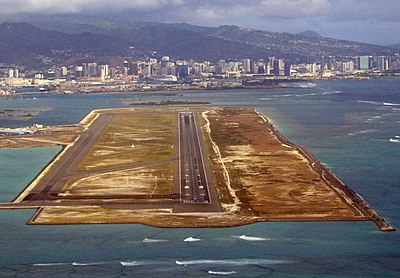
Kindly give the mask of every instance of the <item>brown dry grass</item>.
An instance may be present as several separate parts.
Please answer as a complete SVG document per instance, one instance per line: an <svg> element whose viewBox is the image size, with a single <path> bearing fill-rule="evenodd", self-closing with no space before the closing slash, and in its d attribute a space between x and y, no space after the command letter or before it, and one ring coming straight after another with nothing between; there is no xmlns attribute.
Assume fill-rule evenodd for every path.
<svg viewBox="0 0 400 278"><path fill-rule="evenodd" d="M136 112L127 113L123 113L119 115L116 115L113 119L114 122L122 122L131 124L144 125L151 125L155 126L156 125L161 126L172 127L171 128L176 126L176 118L175 114L169 111L163 112L157 111L159 112L144 111L146 112L134 113Z"/></svg>
<svg viewBox="0 0 400 278"><path fill-rule="evenodd" d="M221 213L213 213L203 214L205 213L180 214L172 213L170 209L122 209L104 206L77 206L71 207L57 206L47 207L41 211L39 216L29 222L31 224L52 224L101 223L137 223L160 227L226 227L247 224L257 222L257 218Z"/></svg>
<svg viewBox="0 0 400 278"><path fill-rule="evenodd" d="M282 144L267 127L260 117L253 109L239 108L231 109L217 109L208 115L211 123L212 137L219 147L224 162L228 169L232 185L241 201L241 212L246 214L250 211L257 216L271 218L282 218L340 216L356 216L356 212L329 187L310 166L307 160L293 148Z"/></svg>
<svg viewBox="0 0 400 278"><path fill-rule="evenodd" d="M161 164L127 170L96 174L74 181L68 183L60 193L59 196L93 196L122 195L166 195L172 193L173 185L173 162Z"/></svg>
<svg viewBox="0 0 400 278"><path fill-rule="evenodd" d="M149 125L145 126L137 126L118 124L114 123L109 125L81 163L78 168L80 170L91 170L106 167L127 165L129 164L161 160L171 157L175 151L175 133L173 129L166 129L158 126L159 115L155 114L157 116L148 118L149 123L153 123L154 127ZM123 114L114 118L114 121L119 121L127 123L138 121L136 112L130 115ZM163 124L173 126L175 117L171 114L164 117Z"/></svg>

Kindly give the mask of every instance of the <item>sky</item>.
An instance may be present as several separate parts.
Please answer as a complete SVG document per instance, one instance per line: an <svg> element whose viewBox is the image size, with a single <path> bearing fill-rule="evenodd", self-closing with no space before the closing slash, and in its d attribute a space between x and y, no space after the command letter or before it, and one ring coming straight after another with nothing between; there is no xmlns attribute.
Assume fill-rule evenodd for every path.
<svg viewBox="0 0 400 278"><path fill-rule="evenodd" d="M246 0L111 0L0 0L0 15L11 17L22 13L54 15L63 14L104 15L109 16L128 15L132 18L139 21L150 21L174 23L187 23L205 26L234 25L268 31L295 33L310 30L315 31L326 37L385 45L400 43L400 0Z"/></svg>

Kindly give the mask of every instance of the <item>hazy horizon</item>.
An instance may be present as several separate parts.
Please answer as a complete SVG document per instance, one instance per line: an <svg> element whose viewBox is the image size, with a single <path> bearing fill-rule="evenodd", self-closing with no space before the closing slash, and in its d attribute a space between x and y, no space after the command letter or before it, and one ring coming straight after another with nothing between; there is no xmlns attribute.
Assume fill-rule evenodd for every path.
<svg viewBox="0 0 400 278"><path fill-rule="evenodd" d="M0 0L1 9L0 16L1 21L17 21L19 17L40 16L77 15L119 19L123 21L150 21L168 23L186 23L205 26L236 25L241 27L258 29L266 31L296 33L311 30L316 32L325 37L383 45L400 43L400 39L395 35L400 33L400 0L387 0L379 1L365 0L361 1L353 0L259 0L246 1L238 0L206 0L199 3L193 0L122 0L110 2L103 0L98 1L90 0L83 1L79 0L68 1L62 0L39 0L35 1L23 0Z"/></svg>

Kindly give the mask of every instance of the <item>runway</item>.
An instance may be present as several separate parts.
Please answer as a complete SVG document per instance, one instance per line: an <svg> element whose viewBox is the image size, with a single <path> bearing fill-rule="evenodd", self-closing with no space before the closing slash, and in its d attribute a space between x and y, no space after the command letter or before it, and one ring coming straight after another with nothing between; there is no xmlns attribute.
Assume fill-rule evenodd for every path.
<svg viewBox="0 0 400 278"><path fill-rule="evenodd" d="M87 130L81 134L77 140L56 163L54 168L46 174L37 186L25 197L24 201L50 200L55 199L57 194L65 184L66 180L76 173L79 164L89 151L94 143L95 143L113 116L113 114L103 114L97 118Z"/></svg>
<svg viewBox="0 0 400 278"><path fill-rule="evenodd" d="M172 208L177 212L188 212L193 211L200 212L221 211L218 194L213 184L210 166L208 162L208 155L205 148L202 133L198 126L200 121L196 110L182 112L176 111L177 122L175 127L176 137L175 145L177 149L175 155L165 159L119 166L112 166L98 169L79 171L78 167L81 162L88 154L108 125L114 124L113 119L116 113L101 113L85 131L81 132L77 140L60 153L53 164L35 185L19 203L24 206L50 206L63 204L68 206L84 204L88 205L103 204L134 208L150 207L157 208ZM118 171L160 164L173 161L176 163L174 177L176 186L170 194L161 196L152 194L152 195L113 194L105 196L86 197L80 196L63 196L59 194L69 180L83 178L96 174L107 173L111 171ZM160 200L154 203L147 203L146 199ZM126 123L116 123L128 126Z"/></svg>
<svg viewBox="0 0 400 278"><path fill-rule="evenodd" d="M197 126L195 117L193 112L179 112L179 173L180 179L181 201L183 203L211 203L209 188L210 187L209 180L206 173L200 140L199 132Z"/></svg>

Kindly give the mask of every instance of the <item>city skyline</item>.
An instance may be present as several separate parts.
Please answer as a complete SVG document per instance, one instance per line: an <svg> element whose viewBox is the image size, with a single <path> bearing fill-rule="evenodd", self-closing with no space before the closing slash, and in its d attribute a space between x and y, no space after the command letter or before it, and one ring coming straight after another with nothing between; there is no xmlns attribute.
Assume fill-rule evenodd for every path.
<svg viewBox="0 0 400 278"><path fill-rule="evenodd" d="M400 43L397 35L400 30L400 2L396 0L373 1L369 0L358 1L352 0L287 0L279 1L275 0L231 1L222 0L212 1L208 0L200 2L192 0L143 0L127 1L123 0L115 2L103 1L85 1L79 0L69 1L40 0L35 2L24 0L13 1L7 0L0 0L1 7L0 18L3 21L11 20L21 14L56 16L62 14L100 16L105 18L118 16L121 20L132 21L180 22L206 26L232 25L269 31L295 33L310 30L318 32L321 36L383 45L387 45Z"/></svg>

